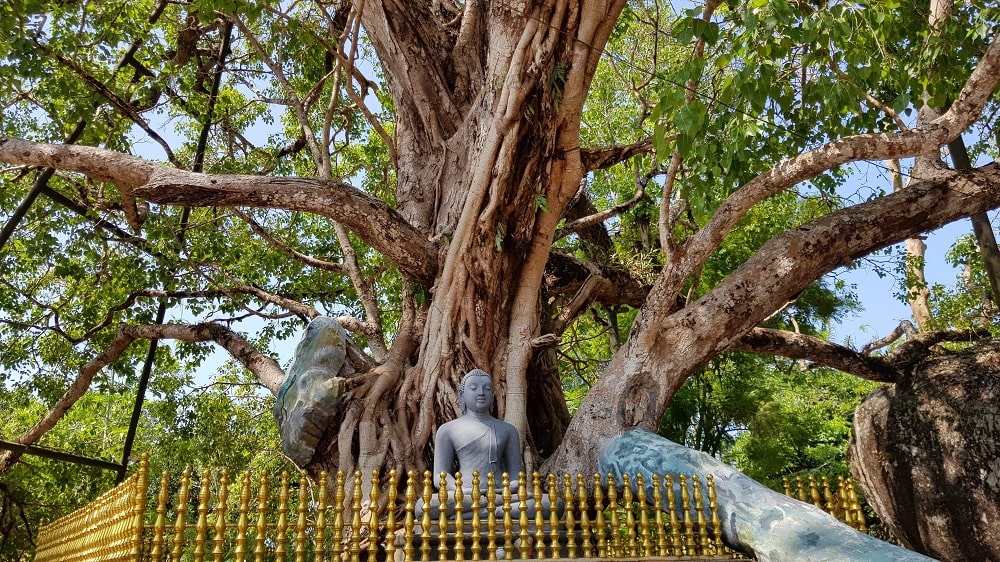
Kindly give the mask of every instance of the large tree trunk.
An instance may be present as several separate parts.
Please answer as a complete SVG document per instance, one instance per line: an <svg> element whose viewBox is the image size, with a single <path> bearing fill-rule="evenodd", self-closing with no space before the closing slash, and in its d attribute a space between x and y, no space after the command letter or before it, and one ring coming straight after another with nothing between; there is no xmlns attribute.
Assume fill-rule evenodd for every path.
<svg viewBox="0 0 1000 562"><path fill-rule="evenodd" d="M428 239L445 243L433 283L413 282L404 306L403 328L390 349L390 359L357 387L340 420L330 426L312 469L425 469L431 465L430 446L436 427L458 415L457 388L461 376L473 368L482 368L494 376L498 414L519 429L528 467L537 466L537 451L550 452L560 441L569 417L557 376L546 349L531 346L542 330L540 287L557 225L585 174L579 147L580 112L600 54L624 1L602 2L538 2L528 8L474 1L452 12L441 2L442 13L431 13L431 3L366 3L361 19L385 67L396 110L397 208ZM528 420L529 388L536 406L537 419Z"/></svg>
<svg viewBox="0 0 1000 562"><path fill-rule="evenodd" d="M865 399L856 411L848 456L851 468L870 505L904 546L945 561L1000 560L1000 529L996 524L1000 515L1000 380L1000 357L994 340L969 352L932 357L905 374L895 385L885 385Z"/></svg>

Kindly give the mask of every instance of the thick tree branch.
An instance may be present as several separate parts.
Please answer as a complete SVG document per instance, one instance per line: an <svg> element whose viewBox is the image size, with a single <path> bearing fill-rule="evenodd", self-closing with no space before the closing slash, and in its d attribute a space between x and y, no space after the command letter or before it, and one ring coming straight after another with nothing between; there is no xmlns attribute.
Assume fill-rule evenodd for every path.
<svg viewBox="0 0 1000 562"><path fill-rule="evenodd" d="M81 173L95 180L136 187L133 194L155 203L203 207L235 207L240 206L285 209L312 213L328 217L344 225L396 264L407 274L428 285L432 282L438 267L436 247L401 217L397 212L382 201L339 181L302 178L283 178L235 175L211 175L186 172L120 153L94 147L44 144L9 138L0 138L0 162L19 165L42 166Z"/></svg>
<svg viewBox="0 0 1000 562"><path fill-rule="evenodd" d="M653 147L652 138L646 138L627 145L616 145L581 149L581 160L586 171L605 169L632 158L639 154L653 153Z"/></svg>
<svg viewBox="0 0 1000 562"><path fill-rule="evenodd" d="M881 357L870 357L846 347L815 337L788 331L760 328L755 328L733 343L728 349L750 353L782 356L791 359L811 361L816 364L840 370L869 380L883 382L896 382L900 372Z"/></svg>
<svg viewBox="0 0 1000 562"><path fill-rule="evenodd" d="M872 356L816 337L780 330L755 328L729 346L730 350L782 356L790 359L807 360L818 365L829 367L873 381L893 383L910 371L913 367L933 353L932 347L943 342L968 342L984 340L992 337L987 330L975 329L952 329L914 334L904 343L882 356Z"/></svg>
<svg viewBox="0 0 1000 562"><path fill-rule="evenodd" d="M252 372L271 393L276 395L285 374L275 360L260 353L241 336L221 324L213 323L203 323L194 325L169 324L163 325L135 325L122 327L105 350L82 367L70 387L64 394L36 424L15 441L22 445L33 445L62 418L65 414L86 392L96 374L119 358L124 351L137 339L173 339L189 342L214 341L229 351L231 355ZM23 453L18 451L7 451L0 459L0 474L6 472Z"/></svg>
<svg viewBox="0 0 1000 562"><path fill-rule="evenodd" d="M990 97L1000 82L1000 36L996 36L949 110L931 123L901 132L856 135L837 140L783 161L746 184L726 199L704 228L687 239L677 255L681 258L656 283L666 291L672 291L700 267L727 235L754 205L782 190L809 179L826 170L845 163L861 160L881 160L911 156L934 151L959 135L977 120Z"/></svg>

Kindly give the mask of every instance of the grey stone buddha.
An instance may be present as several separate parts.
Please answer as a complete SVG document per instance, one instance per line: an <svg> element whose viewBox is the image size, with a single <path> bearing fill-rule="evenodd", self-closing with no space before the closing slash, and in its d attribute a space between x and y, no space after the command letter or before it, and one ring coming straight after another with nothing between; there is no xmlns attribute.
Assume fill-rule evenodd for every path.
<svg viewBox="0 0 1000 562"><path fill-rule="evenodd" d="M463 477L463 492L472 491L472 472L480 472L480 490L485 491L487 474L494 474L498 490L501 476L504 472L510 475L512 492L516 490L518 474L521 470L520 443L518 433L514 426L490 415L495 398L492 380L485 371L474 369L464 376L459 388L459 401L463 416L444 424L439 428L435 437L435 449L434 464L435 486L439 484L438 477L442 472L447 474L447 488L453 491L455 487L454 475L456 467Z"/></svg>

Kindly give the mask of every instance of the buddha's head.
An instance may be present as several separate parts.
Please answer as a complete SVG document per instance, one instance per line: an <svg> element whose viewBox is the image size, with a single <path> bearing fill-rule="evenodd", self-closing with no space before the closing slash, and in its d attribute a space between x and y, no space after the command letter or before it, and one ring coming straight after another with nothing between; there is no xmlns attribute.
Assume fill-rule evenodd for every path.
<svg viewBox="0 0 1000 562"><path fill-rule="evenodd" d="M459 403L462 414L466 413L470 408L475 412L481 414L489 413L495 399L492 380L488 373L480 369L473 369L465 375L461 381L459 389Z"/></svg>

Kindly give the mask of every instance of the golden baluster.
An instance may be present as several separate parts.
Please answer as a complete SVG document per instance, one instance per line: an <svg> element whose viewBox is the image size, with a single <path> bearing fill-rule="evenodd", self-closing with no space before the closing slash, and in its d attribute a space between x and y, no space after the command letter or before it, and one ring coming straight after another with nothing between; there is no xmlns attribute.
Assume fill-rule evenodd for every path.
<svg viewBox="0 0 1000 562"><path fill-rule="evenodd" d="M596 512L595 523L595 532L597 535L597 556L600 558L609 558L608 543L606 539L606 528L604 516L603 494L602 490L603 486L600 475L596 473L593 475L594 485L594 503Z"/></svg>
<svg viewBox="0 0 1000 562"><path fill-rule="evenodd" d="M556 478L554 474L550 473L547 478L548 480L548 495L550 503L549 518L549 550L550 558L555 558L559 557L560 550L559 543L559 523L557 511L558 501L558 493L556 485Z"/></svg>
<svg viewBox="0 0 1000 562"><path fill-rule="evenodd" d="M713 474L707 474L707 483L709 503L709 507L711 516L712 534L712 555L721 556L724 551L724 546L722 540L722 523L718 513L717 492L715 486Z"/></svg>
<svg viewBox="0 0 1000 562"><path fill-rule="evenodd" d="M676 496L674 490L673 478L669 475L665 475L665 484L667 495L667 499L669 506L670 542L672 554L679 556L683 555L683 542L680 529L680 520L677 513L677 509Z"/></svg>
<svg viewBox="0 0 1000 562"><path fill-rule="evenodd" d="M824 476L822 477L823 495L825 502L825 511L835 517L835 512L837 508L836 500L830 489L830 484L828 478Z"/></svg>
<svg viewBox="0 0 1000 562"><path fill-rule="evenodd" d="M420 545L421 560L426 561L430 559L430 555L431 549L430 545L431 533L430 504L432 497L432 476L430 471L424 471L423 475L422 488L423 511L421 522L421 547Z"/></svg>
<svg viewBox="0 0 1000 562"><path fill-rule="evenodd" d="M543 497L541 489L541 476L537 471L533 471L532 478L532 497L534 501L535 509L535 528L534 553L537 558L543 558L545 550L544 536L545 516L542 508L543 504ZM556 506L550 504L549 507L550 512L555 510Z"/></svg>
<svg viewBox="0 0 1000 562"><path fill-rule="evenodd" d="M589 558L593 556L591 523L588 512L588 498L583 474L577 473L577 504L580 515L580 521L582 545L582 557Z"/></svg>
<svg viewBox="0 0 1000 562"><path fill-rule="evenodd" d="M247 554L247 532L249 524L248 516L251 491L251 475L249 471L245 471L243 475L240 494L240 500L239 513L236 526L237 530L237 535L234 550L234 556L235 562L244 562Z"/></svg>
<svg viewBox="0 0 1000 562"><path fill-rule="evenodd" d="M783 484L784 494L790 497L794 497L791 490L789 481L787 477L783 477L782 480Z"/></svg>
<svg viewBox="0 0 1000 562"><path fill-rule="evenodd" d="M141 556L143 543L144 522L145 518L149 470L148 466L149 460L149 455L144 453L140 458L139 468L137 474L137 483L133 497L133 511L132 515L133 533L131 539L130 555L134 560Z"/></svg>
<svg viewBox="0 0 1000 562"><path fill-rule="evenodd" d="M197 510L198 516L196 523L195 550L194 548L193 559L196 562L200 562L204 559L206 538L208 529L207 518L208 504L210 497L210 472L206 469L202 474L202 478L200 484L199 502Z"/></svg>
<svg viewBox="0 0 1000 562"><path fill-rule="evenodd" d="M276 560L284 560L286 552L286 547L288 523L287 515L289 496L289 472L283 471L279 490L278 507L278 516L276 529L275 548L275 556Z"/></svg>
<svg viewBox="0 0 1000 562"><path fill-rule="evenodd" d="M506 472L502 474L501 487L502 508L503 514L504 559L509 560L513 558L513 522L511 514L512 506L512 495L510 489L510 474Z"/></svg>
<svg viewBox="0 0 1000 562"><path fill-rule="evenodd" d="M326 471L321 471L319 478L319 488L318 492L316 520L313 541L314 562L323 562L326 558L326 552L325 535L327 523L326 515L328 507L328 488L327 481L328 475Z"/></svg>
<svg viewBox="0 0 1000 562"><path fill-rule="evenodd" d="M707 522L704 513L704 497L701 488L699 476L696 474L692 476L692 485L694 493L693 498L693 504L696 510L696 522L699 539L699 555L708 555L711 548L711 543L709 539L707 528Z"/></svg>
<svg viewBox="0 0 1000 562"><path fill-rule="evenodd" d="M255 546L254 552L255 562L263 562L265 554L265 541L267 526L267 513L269 498L269 486L268 475L265 470L261 476L260 485L258 493L257 519L256 523Z"/></svg>
<svg viewBox="0 0 1000 562"><path fill-rule="evenodd" d="M645 487L644 475L639 472L636 476L637 499L639 512L640 542L642 549L642 556L649 557L653 556L652 549L652 541L650 533L647 500L647 495Z"/></svg>
<svg viewBox="0 0 1000 562"><path fill-rule="evenodd" d="M494 473L487 473L486 503L487 509L487 540L488 538L487 548L488 560L496 560L496 537L497 522L496 519L496 494Z"/></svg>
<svg viewBox="0 0 1000 562"><path fill-rule="evenodd" d="M848 495L850 510L853 515L853 526L858 530L864 533L867 533L867 528L863 511L860 505L859 497L856 490L853 480L847 480L846 484L848 488Z"/></svg>
<svg viewBox="0 0 1000 562"><path fill-rule="evenodd" d="M519 519L518 523L519 529L519 534L518 538L519 546L519 559L527 559L530 547L531 538L528 529L529 522L527 514L528 507L527 488L527 477L525 472L521 471L518 475L518 481ZM540 509L540 504L536 504L536 509Z"/></svg>
<svg viewBox="0 0 1000 562"><path fill-rule="evenodd" d="M228 497L229 492L228 487L229 483L228 470L224 468L221 473L215 519L212 557L214 562L220 562L224 554L224 550L225 534L227 525Z"/></svg>
<svg viewBox="0 0 1000 562"><path fill-rule="evenodd" d="M169 500L169 473L164 471L161 476L160 486L157 501L156 516L154 524L154 531L151 546L151 551L150 555L153 562L159 562L163 556L164 552L164 539L167 504Z"/></svg>
<svg viewBox="0 0 1000 562"><path fill-rule="evenodd" d="M439 477L439 499L438 540L438 560L446 560L448 551L447 544L448 527L447 508L448 497L447 482L447 473L442 471ZM456 519L456 540L458 540L458 534L457 529L458 525ZM425 506L425 510L429 510L429 506Z"/></svg>
<svg viewBox="0 0 1000 562"><path fill-rule="evenodd" d="M379 537L379 517L380 487L379 474L378 470L373 470L370 484L369 497L369 515L368 528L369 532L368 537L369 542L368 545L369 558L375 558L378 551Z"/></svg>
<svg viewBox="0 0 1000 562"><path fill-rule="evenodd" d="M838 515L838 519L849 524L848 518L850 507L850 503L846 488L845 479L843 476L838 476L838 489L837 491L838 501L840 508Z"/></svg>
<svg viewBox="0 0 1000 562"><path fill-rule="evenodd" d="M626 521L626 543L628 556L635 557L639 556L634 509L634 499L629 474L623 474L623 505L625 509Z"/></svg>
<svg viewBox="0 0 1000 562"><path fill-rule="evenodd" d="M804 486L803 487L803 482L801 477L796 477L796 487L797 491L796 496L797 499L803 502L807 502L807 497Z"/></svg>
<svg viewBox="0 0 1000 562"><path fill-rule="evenodd" d="M571 488L571 474L564 474L564 492L565 514L565 527L567 539L566 549L567 557L574 558L578 555L576 553L575 526L576 525L574 513L575 498Z"/></svg>
<svg viewBox="0 0 1000 562"><path fill-rule="evenodd" d="M612 539L610 544L611 558L617 558L625 555L622 548L619 515L619 511L617 503L617 485L613 474L608 472L608 495L609 509L611 516L611 535Z"/></svg>
<svg viewBox="0 0 1000 562"><path fill-rule="evenodd" d="M362 501L362 473L356 469L354 476L354 483L352 497L352 504L351 509L352 513L350 543L350 558L351 562L360 562L362 518L361 519Z"/></svg>
<svg viewBox="0 0 1000 562"><path fill-rule="evenodd" d="M462 489L462 475L460 471L455 474L455 488L453 495L455 506L455 512L454 516L455 522L455 560L463 562L465 554L464 537L465 537L464 508L463 502L464 496Z"/></svg>
<svg viewBox="0 0 1000 562"><path fill-rule="evenodd" d="M413 562L414 540L414 526L415 528L414 514L416 498L416 493L415 489L417 476L415 471L412 470L408 472L407 485L405 492L405 503L404 536L405 540L404 545L404 556L405 562Z"/></svg>
<svg viewBox="0 0 1000 562"><path fill-rule="evenodd" d="M174 538L172 547L171 558L172 562L180 562L183 551L185 539L187 505L189 500L190 480L190 469L186 467L183 472L178 497L177 506L175 510L176 514L176 519L174 527Z"/></svg>
<svg viewBox="0 0 1000 562"><path fill-rule="evenodd" d="M308 489L308 475L303 469L300 473L297 502L297 512L294 554L296 562L305 562L306 544L306 512L308 497L307 493Z"/></svg>
<svg viewBox="0 0 1000 562"><path fill-rule="evenodd" d="M346 474L342 471L338 471L335 483L334 500L334 518L332 544L333 553L336 558L341 558L344 551L344 535L345 523L344 518L346 491Z"/></svg>
<svg viewBox="0 0 1000 562"><path fill-rule="evenodd" d="M664 557L669 555L668 547L665 530L664 512L662 506L663 499L659 475L654 473L652 475L653 503L655 507L656 547L656 556Z"/></svg>
<svg viewBox="0 0 1000 562"><path fill-rule="evenodd" d="M683 474L679 474L679 483L681 491L681 499L683 515L684 531L685 538L684 543L685 554L689 556L697 556L697 551L695 541L693 523L691 516L691 505L689 492L688 490L686 476Z"/></svg>
<svg viewBox="0 0 1000 562"><path fill-rule="evenodd" d="M472 561L480 561L481 547L480 543L481 537L481 529L480 506L481 502L480 475L478 471L474 471L472 475L471 504L472 515L471 530L472 541L471 545L472 555Z"/></svg>
<svg viewBox="0 0 1000 562"><path fill-rule="evenodd" d="M391 562L395 561L396 547L396 506L398 490L397 489L397 474L394 468L389 474L387 497L386 548L386 561Z"/></svg>
<svg viewBox="0 0 1000 562"><path fill-rule="evenodd" d="M811 503L822 510L822 505L820 493L819 493L816 481L814 476L809 476L808 480L809 488L809 492Z"/></svg>

